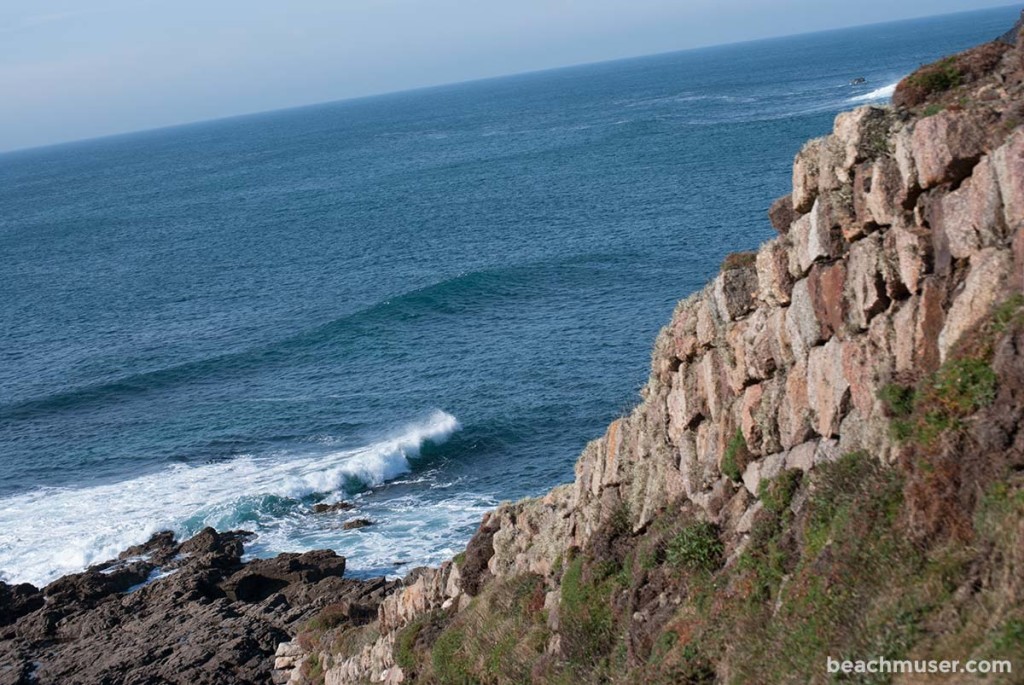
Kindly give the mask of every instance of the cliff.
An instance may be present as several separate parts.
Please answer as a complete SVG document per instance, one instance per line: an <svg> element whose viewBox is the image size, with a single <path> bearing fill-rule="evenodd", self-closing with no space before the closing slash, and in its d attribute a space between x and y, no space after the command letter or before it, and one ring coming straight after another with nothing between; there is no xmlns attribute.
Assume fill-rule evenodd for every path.
<svg viewBox="0 0 1024 685"><path fill-rule="evenodd" d="M575 466L575 480L539 498L504 505L486 517L464 553L435 569L419 569L380 605L375 624L303 632L298 667L277 672L276 678L337 684L363 682L825 682L827 658L1017 658L1016 669L1024 669L1024 449L1024 358L1024 49L1012 40L988 44L919 70L899 84L892 108L865 107L838 115L832 134L806 143L794 160L792 190L768 212L779 235L754 252L731 255L706 288L682 301L654 344L651 375L637 407L586 448ZM969 682L963 674L934 677L930 682Z"/></svg>

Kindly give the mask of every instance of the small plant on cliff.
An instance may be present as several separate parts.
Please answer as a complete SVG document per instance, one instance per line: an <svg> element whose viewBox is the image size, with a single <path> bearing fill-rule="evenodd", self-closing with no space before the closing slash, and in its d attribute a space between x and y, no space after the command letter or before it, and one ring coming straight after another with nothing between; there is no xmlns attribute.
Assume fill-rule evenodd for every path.
<svg viewBox="0 0 1024 685"><path fill-rule="evenodd" d="M991 404L996 398L997 378L987 357L968 356L950 359L915 388L891 384L884 387L880 393L880 398L892 420L890 425L894 438L900 441L913 441L923 445L930 445L943 433L960 426L964 418Z"/></svg>
<svg viewBox="0 0 1024 685"><path fill-rule="evenodd" d="M701 521L686 526L669 542L666 551L666 558L669 563L675 566L681 566L693 571L714 571L721 565L724 548L719 536L718 528L712 523Z"/></svg>
<svg viewBox="0 0 1024 685"><path fill-rule="evenodd" d="M765 509L773 515L780 516L789 507L793 497L801 483L803 472L798 469L788 469L774 479L763 481L759 489L759 497Z"/></svg>
<svg viewBox="0 0 1024 685"><path fill-rule="evenodd" d="M749 453L747 449L746 442L741 430L738 429L727 445L723 457L721 465L721 472L735 482L741 481L742 473L749 460Z"/></svg>
<svg viewBox="0 0 1024 685"><path fill-rule="evenodd" d="M914 403L915 391L913 387L894 383L889 383L881 388L879 392L879 398L882 402L887 414L892 417L906 417L913 411Z"/></svg>
<svg viewBox="0 0 1024 685"><path fill-rule="evenodd" d="M756 260L756 252L750 251L729 253L723 260L721 267L722 272L749 267L755 264Z"/></svg>

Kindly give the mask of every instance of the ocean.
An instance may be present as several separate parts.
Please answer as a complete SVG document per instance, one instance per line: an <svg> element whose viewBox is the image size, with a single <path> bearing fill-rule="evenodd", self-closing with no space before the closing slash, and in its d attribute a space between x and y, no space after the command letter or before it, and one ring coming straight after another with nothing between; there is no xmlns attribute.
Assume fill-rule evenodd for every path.
<svg viewBox="0 0 1024 685"><path fill-rule="evenodd" d="M353 575L399 574L458 552L488 509L571 480L573 463L584 445L638 400L655 335L678 300L702 286L728 252L750 249L772 236L765 209L789 189L791 158L805 140L829 131L835 113L863 103L884 103L898 80L919 65L993 38L1011 26L1019 9L1006 8L658 55L313 106L0 155L0 580L41 584L112 556L161 529L187 535L205 526L256 531L249 553L260 555L327 547L345 556ZM352 511L314 514L313 504L343 500L357 505ZM371 519L370 527L344 530L350 518Z"/></svg>

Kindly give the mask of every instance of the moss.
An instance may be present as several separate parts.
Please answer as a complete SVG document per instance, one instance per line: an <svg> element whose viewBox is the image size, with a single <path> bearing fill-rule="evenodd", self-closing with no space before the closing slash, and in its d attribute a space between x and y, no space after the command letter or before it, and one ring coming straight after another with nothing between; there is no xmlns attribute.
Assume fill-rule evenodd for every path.
<svg viewBox="0 0 1024 685"><path fill-rule="evenodd" d="M628 502L622 499L613 510L608 523L609 531L609 535L614 538L619 536L628 535L631 531L631 516Z"/></svg>
<svg viewBox="0 0 1024 685"><path fill-rule="evenodd" d="M716 526L708 522L696 522L683 528L669 543L666 550L666 561L674 566L681 566L692 571L713 571L721 565L724 551L724 547L719 537L719 532Z"/></svg>
<svg viewBox="0 0 1024 685"><path fill-rule="evenodd" d="M1024 619L1014 618L1005 622L998 633L994 642L994 646L997 651L1010 653L1012 652L1019 653L1024 652Z"/></svg>
<svg viewBox="0 0 1024 685"><path fill-rule="evenodd" d="M1011 296L1001 303L994 309L992 317L994 332L1001 333L1014 326L1020 326L1024 321L1024 295L1018 293Z"/></svg>
<svg viewBox="0 0 1024 685"><path fill-rule="evenodd" d="M737 430L726 446L721 465L721 472L735 482L739 482L742 476L742 472L745 468L749 460L749 453L747 449L746 442L741 430Z"/></svg>
<svg viewBox="0 0 1024 685"><path fill-rule="evenodd" d="M302 671L306 681L315 685L321 685L324 681L324 670L319 658L319 653L313 652L308 657L304 663Z"/></svg>

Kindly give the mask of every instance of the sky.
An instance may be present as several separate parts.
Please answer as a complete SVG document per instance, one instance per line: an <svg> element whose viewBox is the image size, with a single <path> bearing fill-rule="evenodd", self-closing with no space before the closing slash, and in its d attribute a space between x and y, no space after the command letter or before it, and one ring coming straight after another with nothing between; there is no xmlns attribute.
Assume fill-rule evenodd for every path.
<svg viewBox="0 0 1024 685"><path fill-rule="evenodd" d="M0 151L9 150L413 88L709 45L1006 5L1002 0L629 0L1 0L0 5Z"/></svg>

